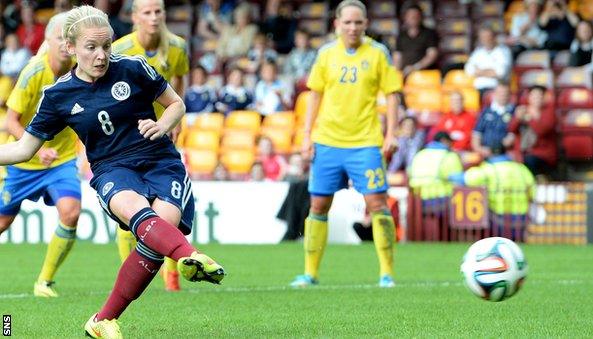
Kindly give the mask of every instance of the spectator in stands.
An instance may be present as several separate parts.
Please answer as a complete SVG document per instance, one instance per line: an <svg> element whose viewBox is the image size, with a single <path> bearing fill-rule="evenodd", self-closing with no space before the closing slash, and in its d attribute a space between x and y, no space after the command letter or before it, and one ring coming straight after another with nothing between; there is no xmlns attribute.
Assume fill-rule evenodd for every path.
<svg viewBox="0 0 593 339"><path fill-rule="evenodd" d="M219 39L225 25L229 25L231 21L233 10L232 2L220 0L207 0L200 4L197 25L197 36L203 39L212 40Z"/></svg>
<svg viewBox="0 0 593 339"><path fill-rule="evenodd" d="M32 54L36 54L38 50L45 38L45 26L35 21L34 10L35 10L33 1L23 1L21 4L20 14L21 22L16 31L18 37L22 46L30 50Z"/></svg>
<svg viewBox="0 0 593 339"><path fill-rule="evenodd" d="M465 72L471 76L475 77L474 86L483 94L485 91L496 87L497 83L508 81L512 66L512 58L510 50L505 45L497 44L495 31L491 26L486 25L481 27L478 33L479 45L471 54L465 65Z"/></svg>
<svg viewBox="0 0 593 339"><path fill-rule="evenodd" d="M464 107L464 100L462 94L457 91L450 92L450 111L444 114L436 125L431 130L428 139L432 139L435 134L440 131L444 131L448 133L453 141L451 148L456 151L467 151L471 149L471 139L472 131L476 123L475 113L466 111Z"/></svg>
<svg viewBox="0 0 593 339"><path fill-rule="evenodd" d="M212 175L213 180L218 181L225 181L229 180L229 174L226 168L222 163L218 163L213 172L213 177Z"/></svg>
<svg viewBox="0 0 593 339"><path fill-rule="evenodd" d="M423 16L422 9L417 5L410 5L405 9L403 20L404 25L396 41L396 51L394 55L394 60L396 68L402 71L405 77L412 71L433 68L438 56L438 37L435 31L423 25Z"/></svg>
<svg viewBox="0 0 593 339"><path fill-rule="evenodd" d="M415 194L420 196L422 200L423 213L438 216L443 215L448 202L447 198L451 195L453 185L449 181L449 177L458 175L463 172L463 167L459 156L457 153L450 151L452 139L446 132L438 132L434 137L433 141L427 144L425 148L418 152L414 158L408 172L409 184Z"/></svg>
<svg viewBox="0 0 593 339"><path fill-rule="evenodd" d="M570 46L570 56L568 65L574 67L582 66L591 63L592 59L593 41L593 31L591 23L588 21L580 21L577 26L575 38L572 42Z"/></svg>
<svg viewBox="0 0 593 339"><path fill-rule="evenodd" d="M124 1L102 0L94 0L94 7L100 9L108 15L110 24L113 28L116 39L124 36L128 34L132 31L131 12L131 1ZM129 19L124 13L129 9L130 15ZM69 0L59 0L60 2L64 2L69 4ZM188 36L183 38L189 38ZM71 9L69 8L65 10ZM123 6L128 5L130 6Z"/></svg>
<svg viewBox="0 0 593 339"><path fill-rule="evenodd" d="M285 83L278 79L277 74L277 65L273 62L264 62L261 68L260 74L261 78L258 82L255 88L255 109L261 114L265 116L280 111L284 110L291 106L291 97L292 93Z"/></svg>
<svg viewBox="0 0 593 339"><path fill-rule="evenodd" d="M568 49L574 37L575 29L579 21L579 17L568 8L565 0L547 0L545 4L544 9L539 18L538 22L540 27L547 33L548 37L544 45L545 49L556 51Z"/></svg>
<svg viewBox="0 0 593 339"><path fill-rule="evenodd" d="M214 106L217 100L216 92L207 84L208 80L208 74L206 70L203 66L199 65L192 70L192 84L186 91L184 98L187 114L192 115L202 113L209 113L214 111Z"/></svg>
<svg viewBox="0 0 593 339"><path fill-rule="evenodd" d="M295 47L290 52L284 62L284 67L283 71L284 75L289 76L293 79L300 79L307 76L315 60L316 55L316 51L310 47L309 39L309 35L307 31L299 29L295 34Z"/></svg>
<svg viewBox="0 0 593 339"><path fill-rule="evenodd" d="M285 176L284 176L283 180L290 182L299 182L297 181L308 180L304 169L304 161L302 155L299 153L292 153L289 158Z"/></svg>
<svg viewBox="0 0 593 339"><path fill-rule="evenodd" d="M547 38L547 34L538 26L538 21L541 10L541 0L524 0L525 11L514 14L512 20L510 34L507 40L507 43L511 48L514 57L516 57L520 52L531 49L537 49L543 46Z"/></svg>
<svg viewBox="0 0 593 339"><path fill-rule="evenodd" d="M263 166L261 162L254 162L252 166L250 173L250 176L249 181L258 181L256 182L262 181L266 181L266 178Z"/></svg>
<svg viewBox="0 0 593 339"><path fill-rule="evenodd" d="M271 47L271 41L263 34L257 34L253 41L253 47L248 51L247 56L249 63L247 69L250 73L256 73L260 70L261 66L264 62L277 62L278 57L278 53Z"/></svg>
<svg viewBox="0 0 593 339"><path fill-rule="evenodd" d="M251 23L250 14L250 4L245 4L235 8L233 16L234 20L234 24L229 26L224 26L217 45L216 54L223 62L230 58L245 56L252 45L258 30L257 26Z"/></svg>
<svg viewBox="0 0 593 339"><path fill-rule="evenodd" d="M549 174L551 169L556 166L557 158L557 145L556 124L557 122L553 105L545 105L544 98L547 89L541 86L533 86L529 91L528 104L517 107L514 117L510 121L508 128L510 132L516 134L515 150L519 151L523 158L523 162L535 176Z"/></svg>
<svg viewBox="0 0 593 339"><path fill-rule="evenodd" d="M471 146L473 151L480 153L483 158L488 158L491 154L491 149L493 145L503 144L507 148L513 145L514 139L514 134L508 132L508 125L511 120L514 113L515 107L510 100L510 87L506 84L502 83L497 85L494 91L493 101L490 106L485 108L480 115L472 134Z"/></svg>
<svg viewBox="0 0 593 339"><path fill-rule="evenodd" d="M513 161L506 153L505 147L500 143L492 146L491 153L486 160L479 165L469 169L463 174L450 176L450 180L458 184L463 184L469 186L486 186L488 194L488 207L490 211L490 218L491 236L501 236L520 241L524 240L524 232L526 228L528 219L529 203L533 196L535 186L533 176L523 164Z"/></svg>
<svg viewBox="0 0 593 339"><path fill-rule="evenodd" d="M15 34L8 34L5 39L5 48L1 55L0 62L0 71L3 75L11 78L14 82L23 68L27 63L31 56L30 52L27 48L21 47L18 38Z"/></svg>
<svg viewBox="0 0 593 339"><path fill-rule="evenodd" d="M295 14L298 13L295 9L291 1L273 0L268 0L266 3L265 15L260 27L261 31L267 36L270 36L274 43L275 50L283 54L288 54L293 47L293 42L298 23Z"/></svg>
<svg viewBox="0 0 593 339"><path fill-rule="evenodd" d="M228 73L226 85L219 91L218 100L215 106L217 111L224 113L226 115L232 111L237 110L244 110L249 108L252 104L254 99L252 94L244 85L244 72L239 68L232 68Z"/></svg>
<svg viewBox="0 0 593 339"><path fill-rule="evenodd" d="M275 152L272 140L269 137L261 136L258 141L257 148L258 146L258 161L262 166L265 179L273 181L279 181L283 180L286 174L287 166L286 160L280 155Z"/></svg>
<svg viewBox="0 0 593 339"><path fill-rule="evenodd" d="M413 159L416 154L422 147L424 145L425 135L424 131L418 129L416 118L410 116L406 116L400 121L397 142L398 147L396 152L392 156L391 160L388 167L388 172L396 172L402 170L407 170L411 166Z"/></svg>

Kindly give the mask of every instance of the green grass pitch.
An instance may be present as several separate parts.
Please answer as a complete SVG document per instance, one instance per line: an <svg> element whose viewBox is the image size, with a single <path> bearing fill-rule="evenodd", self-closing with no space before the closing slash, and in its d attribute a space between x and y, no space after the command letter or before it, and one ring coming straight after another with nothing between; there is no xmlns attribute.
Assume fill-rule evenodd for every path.
<svg viewBox="0 0 593 339"><path fill-rule="evenodd" d="M326 337L492 337L593 337L593 249L589 247L523 245L530 269L526 283L516 296L499 303L486 302L474 296L463 286L459 271L460 259L470 244L398 244L396 256L396 287L392 289L377 288L377 265L373 244L355 246L329 245L321 268L321 285L308 289L293 290L287 286L294 276L302 271L302 243L267 246L208 245L200 248L224 265L228 273L223 285L213 286L206 283L182 283L183 292L165 293L161 278L156 279L143 296L129 307L120 320L123 336L132 338L269 337ZM40 299L32 297L32 286L40 268L45 249L45 245L0 245L0 314L11 314L13 337L69 338L82 336L84 322L101 307L114 281L119 262L115 244L97 245L78 242L56 278L60 297L56 299Z"/></svg>

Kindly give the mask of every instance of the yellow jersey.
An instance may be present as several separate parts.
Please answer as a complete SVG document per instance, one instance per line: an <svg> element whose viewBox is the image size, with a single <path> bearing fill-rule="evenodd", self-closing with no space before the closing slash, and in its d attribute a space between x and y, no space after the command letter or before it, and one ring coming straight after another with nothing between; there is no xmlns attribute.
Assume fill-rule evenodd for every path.
<svg viewBox="0 0 593 339"><path fill-rule="evenodd" d="M381 146L383 142L383 136L376 104L378 93L390 94L401 90L403 81L401 76L396 70L386 47L368 37L364 37L361 45L356 49L347 49L340 38L321 47L308 79L307 87L312 90L323 94L317 118L316 125L312 133L312 141L318 143L334 147L341 147L345 148L356 147Z"/></svg>
<svg viewBox="0 0 593 339"><path fill-rule="evenodd" d="M19 120L22 126L27 126L35 115L44 88L55 83L57 78L50 67L47 53L40 56L33 57L21 72L17 81L7 101L7 107L21 114ZM76 158L76 143L77 137L75 133L71 128L68 127L59 133L51 140L44 143L43 147L56 149L58 157L49 167L55 167ZM47 169L47 166L43 165L36 154L32 159L26 162L13 165L16 167L28 170L38 170Z"/></svg>
<svg viewBox="0 0 593 339"><path fill-rule="evenodd" d="M189 60L186 41L182 38L173 34L169 33L169 47L167 55L167 61L165 66L161 65L158 60L156 54L148 53L140 43L136 31L117 39L112 45L112 53L124 54L132 56L138 55L142 55L153 68L168 82L175 76L185 76L189 71ZM155 102L153 105L158 118L160 118L164 110L162 106Z"/></svg>

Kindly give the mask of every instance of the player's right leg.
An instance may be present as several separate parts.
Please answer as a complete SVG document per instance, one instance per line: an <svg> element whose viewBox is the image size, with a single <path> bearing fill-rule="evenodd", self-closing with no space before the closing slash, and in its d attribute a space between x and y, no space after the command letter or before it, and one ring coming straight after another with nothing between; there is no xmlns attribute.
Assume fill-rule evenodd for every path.
<svg viewBox="0 0 593 339"><path fill-rule="evenodd" d="M294 287L303 287L318 284L319 268L326 247L328 230L328 214L333 198L333 194L342 188L347 187L347 179L343 170L341 159L340 150L336 148L315 144L315 157L312 162L311 167L311 174L309 184L309 191L311 194L311 206L309 214L305 221L304 238L305 264L305 273L296 277L290 285Z"/></svg>

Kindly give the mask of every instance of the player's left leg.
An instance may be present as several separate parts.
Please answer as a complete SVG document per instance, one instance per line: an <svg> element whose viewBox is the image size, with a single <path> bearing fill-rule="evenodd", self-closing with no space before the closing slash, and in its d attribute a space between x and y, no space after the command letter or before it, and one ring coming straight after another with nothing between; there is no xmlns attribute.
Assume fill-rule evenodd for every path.
<svg viewBox="0 0 593 339"><path fill-rule="evenodd" d="M395 238L395 224L387 205L386 192L388 187L385 175L385 163L379 147L363 147L352 149L349 153L345 161L346 170L356 190L364 195L367 208L371 216L373 237L380 266L380 275L379 286L384 287L393 287L393 245Z"/></svg>
<svg viewBox="0 0 593 339"><path fill-rule="evenodd" d="M365 201L368 209L371 214L372 222L372 228L373 238L380 266L380 278L379 285L382 287L394 287L393 274L393 246L395 238L395 226L393 218L387 207L387 205L385 193L378 193L365 195Z"/></svg>

